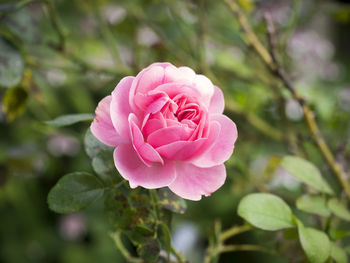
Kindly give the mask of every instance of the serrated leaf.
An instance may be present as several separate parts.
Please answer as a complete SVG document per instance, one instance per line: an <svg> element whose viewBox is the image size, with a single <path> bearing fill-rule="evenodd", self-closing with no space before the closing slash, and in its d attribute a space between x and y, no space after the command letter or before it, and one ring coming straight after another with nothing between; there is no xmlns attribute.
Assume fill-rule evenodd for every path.
<svg viewBox="0 0 350 263"><path fill-rule="evenodd" d="M76 172L63 176L51 190L48 196L48 200L49 208L54 211L58 213L69 213L73 212L78 211L85 208L97 199L102 196L104 191L103 186L100 182L95 176L88 173L82 172Z"/></svg>
<svg viewBox="0 0 350 263"><path fill-rule="evenodd" d="M336 244L332 242L331 245L331 256L335 261L337 263L347 263L348 261L347 255L344 249L340 247Z"/></svg>
<svg viewBox="0 0 350 263"><path fill-rule="evenodd" d="M167 188L162 188L158 190L158 194L159 204L166 209L170 210L170 211L182 214L186 212L187 206L185 200L178 196L172 192Z"/></svg>
<svg viewBox="0 0 350 263"><path fill-rule="evenodd" d="M16 117L24 112L28 96L27 92L22 88L18 87L14 87L7 90L3 98L2 106L3 110L6 114L8 120L11 121Z"/></svg>
<svg viewBox="0 0 350 263"><path fill-rule="evenodd" d="M109 151L113 148L104 144L97 139L92 133L90 129L91 128L88 128L85 135L84 142L85 150L88 156L93 159L95 157L103 151Z"/></svg>
<svg viewBox="0 0 350 263"><path fill-rule="evenodd" d="M315 214L326 217L330 215L330 212L327 206L327 201L325 197L323 196L318 196L304 195L297 199L296 204L297 208L303 211L310 213Z"/></svg>
<svg viewBox="0 0 350 263"><path fill-rule="evenodd" d="M298 221L298 227L299 239L302 247L310 262L313 263L324 263L328 258L330 254L330 242L328 236L323 232L316 229L304 227L302 223Z"/></svg>
<svg viewBox="0 0 350 263"><path fill-rule="evenodd" d="M24 71L24 62L20 52L11 46L5 41L0 37L0 86L10 88L8 87L13 87L17 85L21 81Z"/></svg>
<svg viewBox="0 0 350 263"><path fill-rule="evenodd" d="M291 210L287 204L280 198L274 195L265 193L255 193L245 196L240 202L238 208L238 214L247 221L251 224L259 228L266 230L278 230L286 228L293 227L294 225L292 218L292 214Z"/></svg>
<svg viewBox="0 0 350 263"><path fill-rule="evenodd" d="M333 198L328 201L328 207L332 213L339 217L340 218L347 221L350 221L350 213L348 209L347 209L345 205L335 198Z"/></svg>
<svg viewBox="0 0 350 263"><path fill-rule="evenodd" d="M44 122L48 125L57 127L61 127L71 125L79 122L88 121L92 121L94 117L94 115L92 114L70 114L66 115L63 115L56 118L52 120Z"/></svg>
<svg viewBox="0 0 350 263"><path fill-rule="evenodd" d="M289 173L296 178L319 191L330 194L334 194L332 190L325 180L322 177L320 172L316 166L309 162L301 158L293 156L285 156L281 162L281 166Z"/></svg>

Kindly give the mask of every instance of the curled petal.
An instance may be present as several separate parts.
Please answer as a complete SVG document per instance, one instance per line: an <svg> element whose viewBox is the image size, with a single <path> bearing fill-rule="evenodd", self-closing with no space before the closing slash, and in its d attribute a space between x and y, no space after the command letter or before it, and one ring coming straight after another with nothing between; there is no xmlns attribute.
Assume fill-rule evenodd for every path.
<svg viewBox="0 0 350 263"><path fill-rule="evenodd" d="M128 138L129 132L129 128L128 117L131 111L130 105L129 105L128 101L130 89L134 79L134 77L126 77L121 80L112 93L112 98L110 108L111 118L113 125L120 135L126 139L130 139Z"/></svg>
<svg viewBox="0 0 350 263"><path fill-rule="evenodd" d="M154 147L158 147L171 143L178 141L185 141L190 137L193 130L187 126L183 125L184 126L172 126L157 130L149 135L147 139L147 142Z"/></svg>
<svg viewBox="0 0 350 263"><path fill-rule="evenodd" d="M224 102L224 97L222 91L218 87L214 86L214 93L210 101L209 110L208 110L210 114L222 114L224 110L225 103Z"/></svg>
<svg viewBox="0 0 350 263"><path fill-rule="evenodd" d="M135 150L141 161L143 161L147 166L151 166L153 161L154 162L158 162L162 164L164 164L163 160L157 151L149 144L144 142L144 139L142 134L137 124L137 118L134 114L130 114L129 116L130 134L133 146Z"/></svg>
<svg viewBox="0 0 350 263"><path fill-rule="evenodd" d="M185 161L194 157L201 148L203 144L207 139L206 138L202 138L195 141L176 141L172 143L165 145L156 148L157 152L163 157L169 160L184 161Z"/></svg>
<svg viewBox="0 0 350 263"><path fill-rule="evenodd" d="M224 184L226 177L226 172L225 167L223 164L215 166L208 168L201 168L191 164L187 163L176 163L176 178L174 182L169 185L170 190L176 194L186 199L192 200L196 201L201 199L202 195L208 196L219 188Z"/></svg>
<svg viewBox="0 0 350 263"><path fill-rule="evenodd" d="M167 162L163 164L155 164L151 167L146 166L138 157L133 147L127 144L123 144L114 150L114 159L115 165L121 175L124 179L128 180L131 188L136 188L137 186L141 186L145 188L152 189L164 187L169 185L175 180L176 176L175 170L175 166L173 162Z"/></svg>
<svg viewBox="0 0 350 263"><path fill-rule="evenodd" d="M204 152L204 153L197 158L190 161L195 165L201 167L209 167L220 164L228 160L233 153L234 145L238 135L237 129L235 123L225 115L211 115L211 122L210 126L214 125L214 123L220 123L220 131L215 141L210 144Z"/></svg>
<svg viewBox="0 0 350 263"><path fill-rule="evenodd" d="M90 127L91 131L95 137L105 144L111 146L116 146L126 141L121 138L121 137L113 126L110 114L110 110L111 96L108 96L101 100L97 107L95 111L96 115Z"/></svg>

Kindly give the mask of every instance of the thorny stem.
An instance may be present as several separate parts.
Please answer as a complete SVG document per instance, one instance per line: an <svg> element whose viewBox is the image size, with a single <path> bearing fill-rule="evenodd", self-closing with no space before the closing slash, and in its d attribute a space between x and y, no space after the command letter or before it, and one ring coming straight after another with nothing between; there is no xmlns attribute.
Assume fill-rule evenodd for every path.
<svg viewBox="0 0 350 263"><path fill-rule="evenodd" d="M295 89L289 77L283 68L278 62L274 45L274 30L272 22L269 16L266 16L269 46L270 50L268 51L261 43L247 21L247 19L237 3L233 0L225 0L225 1L237 17L240 24L247 37L247 44L251 45L263 61L269 70L282 82L284 87L290 91L294 99L299 103L302 108L306 122L314 140L319 150L331 168L345 192L349 201L350 201L350 185L346 178L346 174L341 165L337 163L333 155L321 134L318 126L315 120L314 115L305 101Z"/></svg>

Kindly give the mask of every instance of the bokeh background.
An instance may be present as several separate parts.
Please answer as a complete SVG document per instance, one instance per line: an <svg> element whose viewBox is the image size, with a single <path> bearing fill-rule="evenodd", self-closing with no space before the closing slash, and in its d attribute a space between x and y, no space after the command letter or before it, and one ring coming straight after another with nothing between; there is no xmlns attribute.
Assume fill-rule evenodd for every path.
<svg viewBox="0 0 350 263"><path fill-rule="evenodd" d="M187 213L173 218L173 243L192 262L201 262L215 220L220 220L223 229L243 222L236 214L237 203L245 194L266 189L279 194L289 203L302 192L302 186L282 171L270 175L268 168L273 164L273 157L292 153L306 157L316 164L337 190L338 185L311 140L299 106L268 71L251 48L247 46L236 18L224 1L200 0L196 1L148 0L30 0L18 1L0 0L0 263L55 262L60 263L125 262L108 234L110 227L104 215L102 202L97 202L87 210L75 214L59 215L49 211L46 199L48 192L61 176L73 171L93 171L83 146L83 138L90 123L81 123L62 128L50 127L43 122L64 114L77 113L93 113L99 100L110 93L121 78L127 75L134 75L147 65L157 61L168 61L177 66L188 66L207 76L224 91L226 103L225 113L237 123L239 135L234 154L226 164L228 176L226 184L210 197L198 202L187 201ZM266 44L264 13L269 12L277 29L279 58L290 74L297 89L311 105L323 134L339 161L349 170L350 156L350 6L346 1L296 0L240 0L239 2L262 42ZM219 262L300 262L302 251L295 240L281 242L281 233L268 233L260 231L251 231L229 240L233 244L246 243L263 245L277 249L280 255L271 255L259 252L235 252L222 255ZM314 220L306 215L296 211L303 220Z"/></svg>

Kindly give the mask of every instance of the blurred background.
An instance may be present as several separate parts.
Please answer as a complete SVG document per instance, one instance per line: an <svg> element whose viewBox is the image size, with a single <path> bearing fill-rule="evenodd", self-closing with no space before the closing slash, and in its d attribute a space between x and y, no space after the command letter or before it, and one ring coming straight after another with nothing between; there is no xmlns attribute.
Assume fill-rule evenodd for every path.
<svg viewBox="0 0 350 263"><path fill-rule="evenodd" d="M173 228L173 240L175 247L182 251L191 262L201 262L215 220L220 220L223 229L242 222L235 212L239 199L248 193L265 189L277 193L290 203L302 192L302 186L282 171L273 174L269 173L269 167L273 166L274 156L296 154L306 157L315 163L336 190L338 186L310 138L300 107L271 75L251 48L247 46L236 18L224 1L196 0L189 1L153 0L25 0L20 1L0 0L0 245L0 263L51 262L63 263L78 262L125 262L108 234L110 227L103 213L103 205L99 201L83 212L65 215L59 215L49 211L46 200L48 192L61 176L73 171L92 171L90 161L84 150L83 139L89 123L80 123L69 127L57 128L48 126L43 122L63 114L78 113L93 113L98 102L112 91L122 77L136 74L143 68L154 62L167 61L177 66L188 66L207 76L224 91L226 103L225 113L237 123L239 134L234 155L226 164L228 176L226 184L210 197L198 202L187 201L187 213L174 217ZM269 12L277 30L279 58L290 74L297 90L306 98L314 111L322 132L339 161L349 170L350 154L350 8L348 1L294 0L238 0L262 42L266 44L264 13ZM299 262L302 253L296 240L280 243L282 234L251 231L231 239L228 243L237 244L242 243L261 244L279 251L278 256L257 252L234 252L221 255L220 262ZM305 221L314 219L296 211Z"/></svg>

